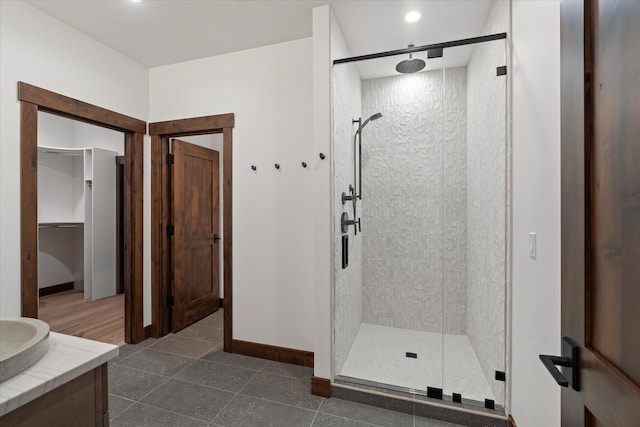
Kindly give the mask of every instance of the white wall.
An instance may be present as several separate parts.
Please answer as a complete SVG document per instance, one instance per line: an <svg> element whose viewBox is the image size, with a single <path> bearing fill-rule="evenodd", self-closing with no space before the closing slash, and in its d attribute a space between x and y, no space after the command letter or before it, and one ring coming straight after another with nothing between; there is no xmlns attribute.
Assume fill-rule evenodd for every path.
<svg viewBox="0 0 640 427"><path fill-rule="evenodd" d="M0 1L0 50L2 57L0 64L0 210L2 215L0 223L0 316L15 316L20 314L20 213L19 160L20 156L19 119L19 103L17 99L17 82L22 81L146 121L148 110L148 74L146 68L21 1ZM150 318L150 312L146 311L145 318Z"/></svg>
<svg viewBox="0 0 640 427"><path fill-rule="evenodd" d="M124 133L77 121L73 121L74 125L74 146L80 148L98 148L116 152L120 155L124 155Z"/></svg>
<svg viewBox="0 0 640 427"><path fill-rule="evenodd" d="M333 226L332 221L333 210L332 184L333 186L331 161L325 161L318 165L313 183L314 197L312 203L314 214L313 222L314 252L313 274L314 278L313 294L314 302L314 324L312 329L314 337L314 376L327 379L332 378L332 338L333 292L332 288L334 271L332 261ZM314 154L323 153L331 160L334 155L332 148L332 119L331 115L332 97L331 91L332 61L337 53L331 50L331 7L327 5L313 9L313 73L313 140Z"/></svg>
<svg viewBox="0 0 640 427"><path fill-rule="evenodd" d="M529 1L517 0L512 3L512 35L513 145L513 235L511 411L519 427L560 426L560 387L554 382L538 359L538 354L560 354L560 344L560 62L559 5L557 1ZM531 259L528 254L528 232L537 232L537 259Z"/></svg>
<svg viewBox="0 0 640 427"><path fill-rule="evenodd" d="M150 69L150 122L225 113L235 113L235 127L233 131L233 311L234 339L244 340L305 350L314 350L313 331L313 202L315 195L311 185L320 160L312 145L312 39L302 39L285 43ZM300 166L303 161L308 163L307 169ZM257 165L257 171L252 171L250 165ZM274 163L282 167L276 171Z"/></svg>

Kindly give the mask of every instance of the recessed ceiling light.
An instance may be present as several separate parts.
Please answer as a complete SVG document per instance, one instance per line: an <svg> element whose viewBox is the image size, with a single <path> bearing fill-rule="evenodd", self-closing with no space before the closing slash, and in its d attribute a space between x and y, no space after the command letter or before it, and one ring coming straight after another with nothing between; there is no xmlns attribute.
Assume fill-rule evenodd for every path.
<svg viewBox="0 0 640 427"><path fill-rule="evenodd" d="M135 3L140 3L143 1L141 0L130 0L130 2Z"/></svg>
<svg viewBox="0 0 640 427"><path fill-rule="evenodd" d="M406 14L405 19L406 22L411 23L418 21L420 19L421 15L419 12L415 11L414 11Z"/></svg>

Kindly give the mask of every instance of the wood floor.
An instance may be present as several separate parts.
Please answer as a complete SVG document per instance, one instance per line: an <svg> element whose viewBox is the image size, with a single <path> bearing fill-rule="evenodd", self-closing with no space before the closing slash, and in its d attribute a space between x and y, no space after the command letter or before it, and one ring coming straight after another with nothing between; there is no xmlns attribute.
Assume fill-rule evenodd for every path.
<svg viewBox="0 0 640 427"><path fill-rule="evenodd" d="M45 296L40 298L40 302L38 315L39 319L48 323L52 331L118 345L124 345L124 294L114 296L95 301L85 300L82 291L72 290Z"/></svg>

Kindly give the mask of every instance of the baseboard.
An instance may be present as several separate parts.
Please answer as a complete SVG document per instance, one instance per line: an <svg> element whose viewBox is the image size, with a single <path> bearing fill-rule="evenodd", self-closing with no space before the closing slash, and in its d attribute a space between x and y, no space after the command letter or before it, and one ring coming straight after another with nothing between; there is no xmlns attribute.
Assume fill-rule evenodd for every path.
<svg viewBox="0 0 640 427"><path fill-rule="evenodd" d="M508 417L509 425L511 427L517 427L517 425L512 415L510 413Z"/></svg>
<svg viewBox="0 0 640 427"><path fill-rule="evenodd" d="M143 332L144 330L143 336L144 336L143 340L145 340L151 337L151 325L149 325L145 327L144 328Z"/></svg>
<svg viewBox="0 0 640 427"><path fill-rule="evenodd" d="M38 291L40 297L62 292L74 289L74 282L65 283L51 286L49 286L44 288L40 288Z"/></svg>
<svg viewBox="0 0 640 427"><path fill-rule="evenodd" d="M313 376L311 380L311 394L318 396L329 398L331 397L331 384L329 379L317 377Z"/></svg>
<svg viewBox="0 0 640 427"><path fill-rule="evenodd" d="M223 298L219 298L219 307L222 308L224 307L224 300Z"/></svg>
<svg viewBox="0 0 640 427"><path fill-rule="evenodd" d="M313 368L314 364L314 353L312 352L288 348L263 344L238 340L232 340L231 351L233 353L256 357L264 359L287 363Z"/></svg>

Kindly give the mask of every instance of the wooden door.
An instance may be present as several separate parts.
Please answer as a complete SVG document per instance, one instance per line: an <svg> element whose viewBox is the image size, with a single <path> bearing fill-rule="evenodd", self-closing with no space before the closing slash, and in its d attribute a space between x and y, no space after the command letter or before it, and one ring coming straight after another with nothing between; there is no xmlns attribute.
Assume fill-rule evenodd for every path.
<svg viewBox="0 0 640 427"><path fill-rule="evenodd" d="M215 311L219 308L219 152L174 139L172 145L174 160L172 182L172 214L173 222L172 257L173 271L172 290L173 303L171 315L173 332L179 330Z"/></svg>
<svg viewBox="0 0 640 427"><path fill-rule="evenodd" d="M579 392L570 387L562 389L562 426L640 426L640 46L640 2L633 0L568 0L561 3L562 131L562 333L578 342L581 362ZM570 375L570 369L564 368L565 376Z"/></svg>

